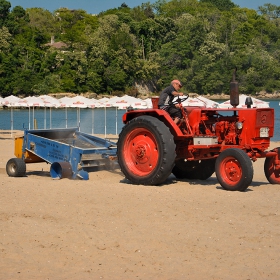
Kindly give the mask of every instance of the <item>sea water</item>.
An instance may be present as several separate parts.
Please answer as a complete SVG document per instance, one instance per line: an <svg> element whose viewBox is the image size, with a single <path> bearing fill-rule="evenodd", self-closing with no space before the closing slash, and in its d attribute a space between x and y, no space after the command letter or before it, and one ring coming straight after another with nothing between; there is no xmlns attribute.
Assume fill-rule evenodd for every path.
<svg viewBox="0 0 280 280"><path fill-rule="evenodd" d="M75 108L60 109L54 108L31 108L17 109L8 108L0 110L0 130L9 130L40 129L63 128L79 127L80 131L89 134L113 134L117 135L120 133L123 126L122 117L126 110L121 110L114 108L96 108L92 109L88 108L83 109ZM268 101L271 108L274 108L275 122L274 136L271 141L280 141L280 111L279 100L265 100Z"/></svg>

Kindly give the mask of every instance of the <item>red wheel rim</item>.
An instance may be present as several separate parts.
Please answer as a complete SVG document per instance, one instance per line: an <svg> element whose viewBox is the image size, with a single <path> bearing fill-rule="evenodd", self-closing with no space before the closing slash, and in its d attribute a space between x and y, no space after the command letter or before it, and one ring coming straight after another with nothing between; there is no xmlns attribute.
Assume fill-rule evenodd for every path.
<svg viewBox="0 0 280 280"><path fill-rule="evenodd" d="M220 169L220 174L221 174L224 181L229 185L236 185L240 180L242 176L242 169L240 164L235 158L231 157L227 157L221 162Z"/></svg>
<svg viewBox="0 0 280 280"><path fill-rule="evenodd" d="M157 141L153 135L150 131L144 128L138 128L130 132L125 139L124 144L123 153L123 157L124 161L127 165L130 171L139 176L145 176L151 173L156 167L158 162L159 156Z"/></svg>

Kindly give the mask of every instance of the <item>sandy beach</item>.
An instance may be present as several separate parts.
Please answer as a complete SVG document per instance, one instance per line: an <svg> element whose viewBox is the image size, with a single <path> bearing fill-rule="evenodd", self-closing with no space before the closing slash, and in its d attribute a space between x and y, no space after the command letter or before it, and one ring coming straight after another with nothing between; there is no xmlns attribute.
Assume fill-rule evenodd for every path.
<svg viewBox="0 0 280 280"><path fill-rule="evenodd" d="M254 177L251 185L246 192L230 192L222 189L214 175L206 181L194 180L176 180L172 174L163 185L157 187L133 186L124 177L120 170L91 172L88 181L63 179L54 181L49 174L50 165L45 163L27 164L27 177L17 178L9 177L5 170L7 161L14 156L14 141L10 133L1 131L0 136L0 176L1 180L0 211L0 279L60 279L150 279L169 280L178 279L237 280L280 279L279 261L280 257L280 185L272 185L267 182L263 170L264 158L254 163ZM280 142L272 142L271 148L280 146Z"/></svg>

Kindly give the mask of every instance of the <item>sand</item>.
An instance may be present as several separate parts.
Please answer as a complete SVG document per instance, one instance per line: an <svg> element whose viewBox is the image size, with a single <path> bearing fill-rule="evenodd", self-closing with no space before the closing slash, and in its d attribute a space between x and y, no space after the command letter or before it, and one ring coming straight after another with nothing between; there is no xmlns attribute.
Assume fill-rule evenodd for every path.
<svg viewBox="0 0 280 280"><path fill-rule="evenodd" d="M0 205L0 279L164 279L220 279L235 280L280 279L279 259L280 255L280 185L272 185L267 182L263 170L264 159L260 159L254 163L254 177L251 185L246 192L230 192L222 189L214 176L205 181L193 180L178 181L171 174L166 183L158 187L132 186L124 177L120 170L91 172L88 181L67 179L53 180L49 174L49 165L45 163L27 164L27 176L20 178L7 177L5 169L7 161L14 156L14 142L9 133L0 134L0 180L1 184ZM271 147L280 146L280 142L272 143Z"/></svg>

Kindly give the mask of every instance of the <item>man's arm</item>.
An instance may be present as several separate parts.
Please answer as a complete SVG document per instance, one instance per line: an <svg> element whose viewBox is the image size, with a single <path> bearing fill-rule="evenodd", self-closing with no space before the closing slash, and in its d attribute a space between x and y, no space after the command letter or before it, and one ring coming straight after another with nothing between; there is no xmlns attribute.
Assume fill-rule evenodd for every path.
<svg viewBox="0 0 280 280"><path fill-rule="evenodd" d="M172 95L177 96L182 96L185 94L182 92L173 91L172 94Z"/></svg>

